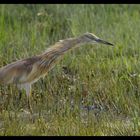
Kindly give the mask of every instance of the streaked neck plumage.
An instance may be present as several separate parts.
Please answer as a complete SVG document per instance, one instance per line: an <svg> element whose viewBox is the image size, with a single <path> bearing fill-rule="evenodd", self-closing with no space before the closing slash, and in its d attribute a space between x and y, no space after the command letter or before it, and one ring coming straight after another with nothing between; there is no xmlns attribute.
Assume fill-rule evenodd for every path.
<svg viewBox="0 0 140 140"><path fill-rule="evenodd" d="M62 57L60 56L62 56L67 52L72 49L78 46L82 43L83 43L81 39L79 38L71 38L63 40L62 40L58 42L46 50L46 52L41 55L40 54L41 60L40 67L44 68L45 71L45 68L49 70L51 69L54 64L57 64L55 63L61 59L58 59Z"/></svg>

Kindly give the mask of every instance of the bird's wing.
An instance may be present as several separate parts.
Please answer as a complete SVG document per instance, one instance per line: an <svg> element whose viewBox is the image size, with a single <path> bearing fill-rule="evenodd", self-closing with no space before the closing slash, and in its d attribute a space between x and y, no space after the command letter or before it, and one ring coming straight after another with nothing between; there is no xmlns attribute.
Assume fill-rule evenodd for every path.
<svg viewBox="0 0 140 140"><path fill-rule="evenodd" d="M5 66L0 69L0 83L4 84L13 83L18 83L26 81L26 76L32 71L33 65L34 63L38 61L39 58L37 57L31 57L33 58L29 58L17 61L12 63Z"/></svg>

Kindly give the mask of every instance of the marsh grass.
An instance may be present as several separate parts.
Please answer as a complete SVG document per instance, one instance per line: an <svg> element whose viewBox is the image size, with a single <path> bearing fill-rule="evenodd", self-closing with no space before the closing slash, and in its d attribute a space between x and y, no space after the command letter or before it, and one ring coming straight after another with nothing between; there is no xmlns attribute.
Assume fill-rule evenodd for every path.
<svg viewBox="0 0 140 140"><path fill-rule="evenodd" d="M140 19L139 5L102 5L104 4L96 5L72 5L65 4L61 5L28 5L30 4L16 5L0 5L0 67L19 59L26 58L41 53L51 45L61 39L79 35L85 32L93 32L98 36L115 44L114 48L103 45L85 45L66 54L63 59L44 79L41 79L32 86L32 104L34 112L32 116L24 111L27 109L26 98L24 91L21 102L18 105L18 90L12 85L4 86L0 86L0 135L85 135L106 135L140 135L140 92L140 68L139 56L140 32Z"/></svg>

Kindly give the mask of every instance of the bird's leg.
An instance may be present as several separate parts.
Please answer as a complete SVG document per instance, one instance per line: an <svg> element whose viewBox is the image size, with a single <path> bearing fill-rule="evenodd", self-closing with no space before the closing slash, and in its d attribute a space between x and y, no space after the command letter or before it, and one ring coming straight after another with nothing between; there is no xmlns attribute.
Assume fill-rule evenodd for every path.
<svg viewBox="0 0 140 140"><path fill-rule="evenodd" d="M22 91L20 90L18 90L18 92L19 94L17 98L16 96L17 104L19 106L21 99L22 95Z"/></svg>
<svg viewBox="0 0 140 140"><path fill-rule="evenodd" d="M21 100L22 94L22 90L21 85L17 84L18 90L19 95L18 96L16 99L17 101L17 105L19 105Z"/></svg>
<svg viewBox="0 0 140 140"><path fill-rule="evenodd" d="M31 97L31 93L29 93L30 95L28 96L27 97L27 104L30 112L32 115L33 111L31 105Z"/></svg>
<svg viewBox="0 0 140 140"><path fill-rule="evenodd" d="M27 102L28 108L31 114L33 113L31 105L31 85L30 84L26 84L25 87L27 98Z"/></svg>
<svg viewBox="0 0 140 140"><path fill-rule="evenodd" d="M21 101L22 93L22 91L21 90L17 91L19 92L19 98L18 96L19 103Z"/></svg>
<svg viewBox="0 0 140 140"><path fill-rule="evenodd" d="M31 105L31 84L27 83L29 84L26 84L18 85L18 89L19 87L21 91L23 88L26 92L27 98L27 102L28 108L31 114L32 113L33 113ZM21 98L21 95L18 97Z"/></svg>

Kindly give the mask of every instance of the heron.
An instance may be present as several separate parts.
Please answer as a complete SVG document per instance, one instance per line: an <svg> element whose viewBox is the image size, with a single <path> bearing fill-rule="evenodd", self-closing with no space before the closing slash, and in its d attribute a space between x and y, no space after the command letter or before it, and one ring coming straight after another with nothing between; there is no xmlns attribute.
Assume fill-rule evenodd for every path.
<svg viewBox="0 0 140 140"><path fill-rule="evenodd" d="M24 90L26 93L27 100L27 104L28 108L31 113L33 112L31 104L31 88L32 84L36 82L42 77L46 76L48 73L62 57L67 52L79 46L82 46L82 44L89 44L99 43L107 45L114 46L113 44L101 39L92 33L87 32L77 37L76 37L64 39L65 40L60 40L53 45L52 45L44 52L38 55L31 57L19 60L18 60L0 68L0 84L4 85L9 84L15 84L18 90L20 91Z"/></svg>

